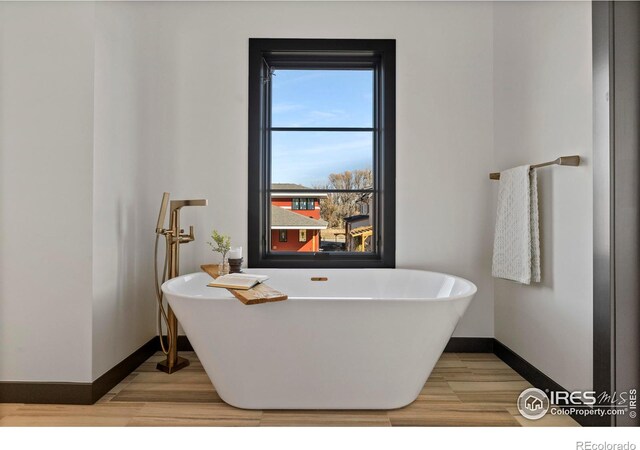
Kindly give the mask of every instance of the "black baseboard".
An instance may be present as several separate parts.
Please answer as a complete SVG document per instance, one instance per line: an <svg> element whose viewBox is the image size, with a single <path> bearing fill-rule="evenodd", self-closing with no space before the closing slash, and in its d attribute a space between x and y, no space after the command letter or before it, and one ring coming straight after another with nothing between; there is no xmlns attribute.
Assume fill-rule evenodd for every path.
<svg viewBox="0 0 640 450"><path fill-rule="evenodd" d="M509 348L496 339L494 339L493 348L493 353L513 369L526 380L535 387L544 391L567 391L563 387L527 361ZM582 426L603 426L607 424L597 416L589 416L571 415L572 418Z"/></svg>
<svg viewBox="0 0 640 450"><path fill-rule="evenodd" d="M54 404L76 404L85 405L94 403L92 395L92 383L72 383L36 382L0 382L0 403L23 403Z"/></svg>
<svg viewBox="0 0 640 450"><path fill-rule="evenodd" d="M177 348L179 352L189 352L194 350L187 336L185 335L178 335ZM166 346L167 340L167 336L163 334L163 340ZM158 339L157 351L162 351Z"/></svg>
<svg viewBox="0 0 640 450"><path fill-rule="evenodd" d="M443 352L458 353L493 353L494 343L494 338L472 337L451 337Z"/></svg>
<svg viewBox="0 0 640 450"><path fill-rule="evenodd" d="M114 367L108 371L92 383L92 392L91 405L97 401L150 357L159 349L158 337L154 337Z"/></svg>
<svg viewBox="0 0 640 450"><path fill-rule="evenodd" d="M187 336L181 335L179 336L178 337L178 351L184 352L193 351L193 348Z"/></svg>
<svg viewBox="0 0 640 450"><path fill-rule="evenodd" d="M92 383L19 382L0 382L0 403L76 404L81 405L88 405L94 403L121 381L152 355L156 352L159 346L157 337L154 337L114 367L108 371Z"/></svg>

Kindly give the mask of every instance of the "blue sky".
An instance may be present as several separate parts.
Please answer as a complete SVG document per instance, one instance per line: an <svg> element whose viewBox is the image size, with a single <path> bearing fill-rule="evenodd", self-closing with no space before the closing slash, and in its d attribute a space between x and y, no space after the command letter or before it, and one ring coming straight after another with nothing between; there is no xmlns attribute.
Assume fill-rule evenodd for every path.
<svg viewBox="0 0 640 450"><path fill-rule="evenodd" d="M272 78L272 127L372 127L373 72L364 70L277 70ZM326 184L329 174L348 170L372 168L372 132L272 132L272 182L277 183L296 183L311 187Z"/></svg>

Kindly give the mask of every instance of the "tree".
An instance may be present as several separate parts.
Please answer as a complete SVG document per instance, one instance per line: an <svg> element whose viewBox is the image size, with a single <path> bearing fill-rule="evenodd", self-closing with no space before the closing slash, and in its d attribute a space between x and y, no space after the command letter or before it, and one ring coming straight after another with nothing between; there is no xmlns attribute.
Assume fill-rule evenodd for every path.
<svg viewBox="0 0 640 450"><path fill-rule="evenodd" d="M344 218L354 215L360 214L360 207L363 202L368 202L371 195L370 193L355 192L345 192L343 193L329 193L327 198L320 199L320 209L321 217L329 222L329 228L340 228L344 226ZM352 171L346 171L342 173L333 173L329 175L329 179L327 184L316 188L320 189L361 190L371 189L373 185L373 174L371 169L359 169Z"/></svg>

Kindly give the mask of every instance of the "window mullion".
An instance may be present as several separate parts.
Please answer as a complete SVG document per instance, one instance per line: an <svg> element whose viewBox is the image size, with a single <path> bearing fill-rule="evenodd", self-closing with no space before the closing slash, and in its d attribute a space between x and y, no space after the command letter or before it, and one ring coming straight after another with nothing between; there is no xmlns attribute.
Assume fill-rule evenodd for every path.
<svg viewBox="0 0 640 450"><path fill-rule="evenodd" d="M379 128L375 127L269 127L267 131L274 132L339 132L377 132Z"/></svg>

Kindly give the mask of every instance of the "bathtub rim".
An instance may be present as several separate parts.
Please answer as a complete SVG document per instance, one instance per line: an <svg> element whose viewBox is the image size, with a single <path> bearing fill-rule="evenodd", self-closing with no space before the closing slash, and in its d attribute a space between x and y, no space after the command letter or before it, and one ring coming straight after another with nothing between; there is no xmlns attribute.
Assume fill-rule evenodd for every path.
<svg viewBox="0 0 640 450"><path fill-rule="evenodd" d="M409 272L417 272L434 274L453 278L467 284L469 288L468 292L452 296L442 297L404 297L400 298L390 297L386 298L378 297L351 297L339 296L325 297L317 296L311 297L291 296L287 300L314 301L312 300L327 301L345 301L349 300L358 301L384 301L431 302L453 301L461 299L473 298L477 292L477 286L469 280L458 276L442 272L404 268L364 268L332 269L286 268L248 268L245 270L265 270L274 271L297 270L327 270L331 271L338 270L358 271L362 270L371 271L386 271L397 270ZM162 292L166 295L172 295L183 298L192 299L227 300L237 300L230 292L228 296L222 297L213 297L197 295L192 295L176 291L175 289L169 290L171 284L175 283L177 279L182 279L200 274L210 276L205 272L201 271L180 275L172 279L168 280L161 285Z"/></svg>

